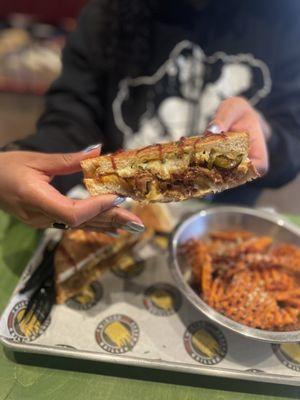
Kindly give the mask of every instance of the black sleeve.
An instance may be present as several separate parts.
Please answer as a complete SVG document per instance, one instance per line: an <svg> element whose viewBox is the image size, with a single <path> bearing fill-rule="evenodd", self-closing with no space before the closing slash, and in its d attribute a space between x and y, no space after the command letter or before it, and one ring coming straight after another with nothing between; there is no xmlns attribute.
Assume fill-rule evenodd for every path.
<svg viewBox="0 0 300 400"><path fill-rule="evenodd" d="M294 17L290 17L289 22L284 24L278 36L274 38L277 50L275 66L272 75L272 92L259 108L271 128L272 136L268 144L270 159L270 166L269 171L265 177L254 182L255 186L273 187L273 188L281 186L295 178L300 169L300 53L299 49L300 37L300 26Z"/></svg>
<svg viewBox="0 0 300 400"><path fill-rule="evenodd" d="M106 141L101 128L103 126L104 114L103 102L105 77L95 74L91 51L91 43L96 40L93 36L93 32L90 28L93 18L93 5L91 4L84 9L79 19L77 29L69 37L63 52L62 61L62 71L59 77L51 86L45 97L45 110L38 122L36 133L15 143L18 148L35 151L52 152L61 152L78 151L92 144Z"/></svg>

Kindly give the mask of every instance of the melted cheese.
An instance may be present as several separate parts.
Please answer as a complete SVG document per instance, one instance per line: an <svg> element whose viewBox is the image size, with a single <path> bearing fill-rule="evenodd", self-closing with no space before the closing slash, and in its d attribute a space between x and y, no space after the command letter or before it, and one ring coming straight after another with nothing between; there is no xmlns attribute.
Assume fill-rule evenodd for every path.
<svg viewBox="0 0 300 400"><path fill-rule="evenodd" d="M242 173L246 173L248 171L249 167L250 160L249 160L247 156L245 156L245 157L242 161L237 168L237 172L238 171Z"/></svg>
<svg viewBox="0 0 300 400"><path fill-rule="evenodd" d="M161 196L161 194L159 190L158 186L156 182L152 182L151 184L149 193L146 195L146 199L149 201L153 201L158 200Z"/></svg>
<svg viewBox="0 0 300 400"><path fill-rule="evenodd" d="M196 152L194 156L194 158L197 163L201 163L206 162L209 160L210 156L210 151L206 150L202 151L204 152Z"/></svg>
<svg viewBox="0 0 300 400"><path fill-rule="evenodd" d="M130 177L134 176L138 171L145 171L157 176L162 179L169 179L173 173L179 173L187 169L189 165L190 161L190 154L186 154L181 158L167 158L162 161L160 160L153 160L145 162L140 162L136 165L129 166L118 170L118 175L123 178Z"/></svg>

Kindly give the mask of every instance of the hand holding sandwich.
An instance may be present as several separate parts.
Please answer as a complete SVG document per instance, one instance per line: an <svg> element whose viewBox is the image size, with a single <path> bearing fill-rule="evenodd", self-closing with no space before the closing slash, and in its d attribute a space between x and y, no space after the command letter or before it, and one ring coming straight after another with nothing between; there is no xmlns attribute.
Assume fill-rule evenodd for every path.
<svg viewBox="0 0 300 400"><path fill-rule="evenodd" d="M116 206L123 200L111 194L103 194L84 200L72 200L59 193L51 184L52 177L56 175L66 175L80 170L80 162L91 157L97 157L100 152L100 147L96 147L87 152L64 154L46 154L20 151L4 152L0 154L0 204L1 208L13 214L25 223L37 228L46 228L55 223L60 223L72 227L81 227L85 229L115 232L118 227L133 231L144 230L140 219L128 211ZM268 167L268 157L266 145L266 140L270 134L267 125L251 105L244 99L236 97L223 101L217 111L215 117L207 129L216 134L229 131L238 132L248 132L250 140L250 149L248 154L254 166L260 174L265 173ZM242 152L245 152L245 135L232 135L231 141L237 140ZM253 176L253 172L249 168L244 174L238 184L243 183ZM190 197L189 192L182 195L180 192L174 200L179 200ZM191 184L196 176L194 171L190 171ZM209 182L219 186L219 190L223 190L221 182ZM144 175L140 185L148 186ZM200 188L195 194L199 196L205 192ZM165 194L157 197L164 201ZM219 135L215 135L217 142ZM214 173L215 179L219 177ZM195 144L197 139L191 142ZM235 160L229 160L230 164ZM173 200L170 197L167 201ZM228 188L232 184L227 184ZM205 184L205 175L203 179Z"/></svg>
<svg viewBox="0 0 300 400"><path fill-rule="evenodd" d="M250 104L246 99L239 97L232 97L223 101L218 108L213 120L209 125L207 130L215 134L228 131L239 132L248 132L250 139L250 147L249 156L253 164L261 176L268 171L268 153L266 144L266 140L269 140L271 133L270 128L267 123Z"/></svg>
<svg viewBox="0 0 300 400"><path fill-rule="evenodd" d="M268 165L267 151L263 129L259 115L246 100L237 97L228 99L221 103L214 120L209 126L205 135L184 137L177 141L147 146L143 148L122 151L94 158L90 158L81 162L84 175L84 182L91 195L112 194L130 197L137 201L148 202L163 202L180 201L191 198L199 198L241 185L256 178L266 172Z"/></svg>
<svg viewBox="0 0 300 400"><path fill-rule="evenodd" d="M65 175L80 171L80 161L86 158L99 155L101 146L94 146L90 151L64 154L49 154L20 151L4 152L0 154L0 185L1 189L0 198L0 207L6 211L14 215L23 222L35 228L50 228L54 223L58 227L81 227L88 230L97 230L114 233L118 227L133 232L143 231L143 226L140 219L125 209L116 206L122 203L125 199L110 195L99 196L82 200L74 200L60 194L50 183L53 176L58 175Z"/></svg>

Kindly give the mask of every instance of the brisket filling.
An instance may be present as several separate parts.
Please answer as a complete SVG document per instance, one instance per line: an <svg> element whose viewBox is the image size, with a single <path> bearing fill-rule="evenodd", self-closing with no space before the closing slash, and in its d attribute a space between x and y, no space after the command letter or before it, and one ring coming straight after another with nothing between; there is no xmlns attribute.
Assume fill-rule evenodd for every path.
<svg viewBox="0 0 300 400"><path fill-rule="evenodd" d="M193 165L195 166L190 166L186 172L176 173L172 174L172 177L168 180L164 180L156 177L149 172L142 172L138 173L132 178L126 178L126 180L136 193L142 196L147 195L151 190L153 184L157 192L169 193L176 192L186 195L192 195L200 189L204 190L209 189L212 185L221 184L224 182L229 182L235 179L239 174L235 168L227 169L216 167L209 169L201 166Z"/></svg>
<svg viewBox="0 0 300 400"><path fill-rule="evenodd" d="M176 192L185 195L192 195L200 189L204 190L209 189L212 185L221 184L224 182L229 183L235 180L240 175L236 168L242 161L244 155L231 155L227 156L223 155L217 155L212 151L208 162L200 164L193 161L189 166L187 170L179 173L173 173L170 179L164 180L154 175L149 171L139 171L133 177L127 178L116 177L122 185L129 187L139 196L144 197L151 192L152 188L159 192L174 196Z"/></svg>

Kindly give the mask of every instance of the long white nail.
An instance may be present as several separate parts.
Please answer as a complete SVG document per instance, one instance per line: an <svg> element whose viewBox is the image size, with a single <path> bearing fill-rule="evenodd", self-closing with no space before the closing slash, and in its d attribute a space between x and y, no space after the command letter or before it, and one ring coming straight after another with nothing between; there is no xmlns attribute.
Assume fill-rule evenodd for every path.
<svg viewBox="0 0 300 400"><path fill-rule="evenodd" d="M98 143L100 144L97 144L91 145L84 149L83 152L86 153L87 153L94 150L98 148L101 148L102 144Z"/></svg>
<svg viewBox="0 0 300 400"><path fill-rule="evenodd" d="M131 233L139 233L144 232L145 228L145 226L136 222L130 221L132 222L129 222L121 228Z"/></svg>
<svg viewBox="0 0 300 400"><path fill-rule="evenodd" d="M207 131L213 134L221 134L222 132L222 130L219 125L214 123L210 123L207 127Z"/></svg>
<svg viewBox="0 0 300 400"><path fill-rule="evenodd" d="M117 206L123 203L126 199L125 197L120 197L122 196L118 197L113 201L113 205L116 206Z"/></svg>

